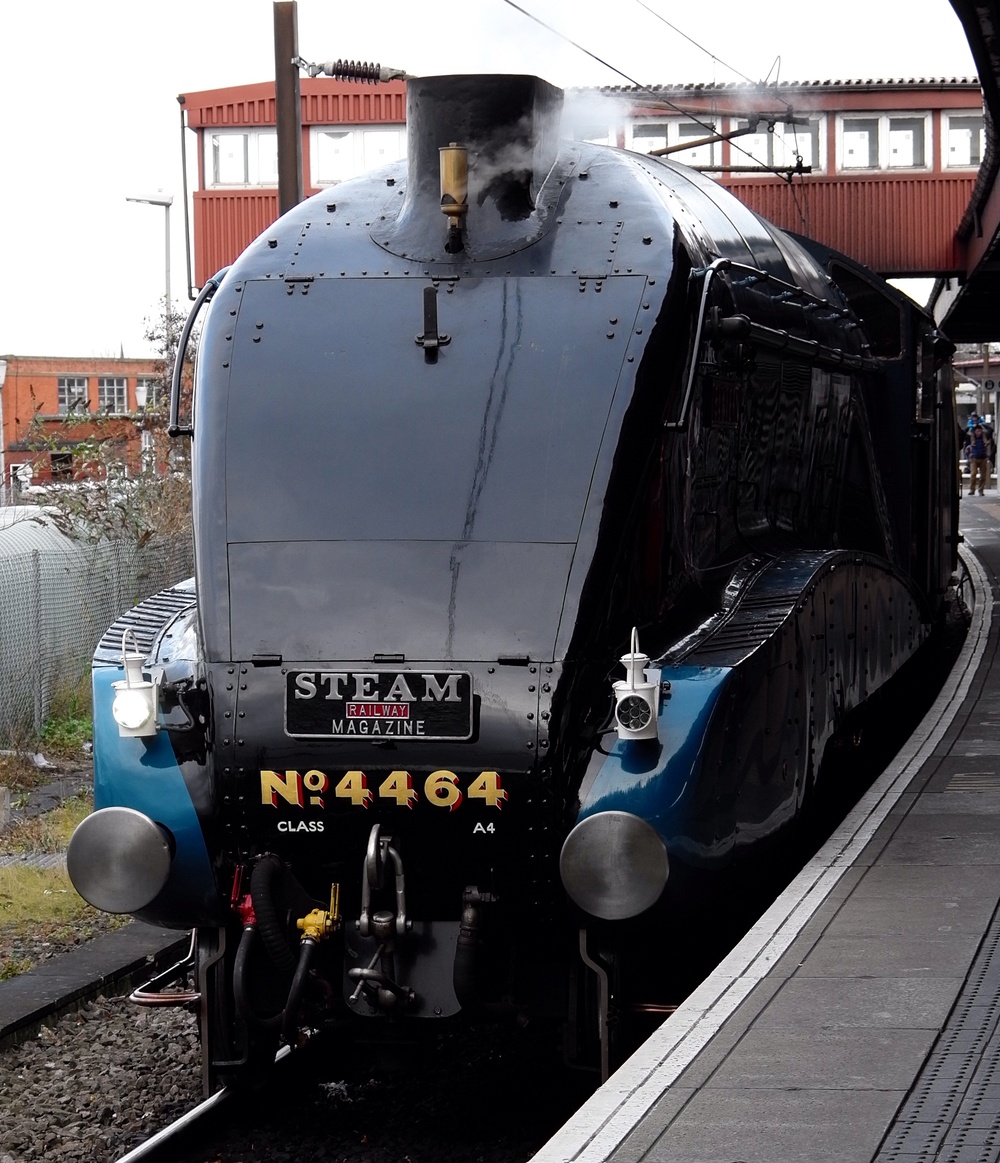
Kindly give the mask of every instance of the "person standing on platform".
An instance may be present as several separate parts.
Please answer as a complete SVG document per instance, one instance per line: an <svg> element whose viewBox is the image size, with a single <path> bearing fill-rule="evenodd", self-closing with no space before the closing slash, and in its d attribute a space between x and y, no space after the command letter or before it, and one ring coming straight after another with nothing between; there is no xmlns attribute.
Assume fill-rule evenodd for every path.
<svg viewBox="0 0 1000 1163"><path fill-rule="evenodd" d="M978 478L978 494L983 497L985 487L989 480L990 468L990 445L981 425L976 425L972 430L965 450L970 468L970 495L976 495Z"/></svg>

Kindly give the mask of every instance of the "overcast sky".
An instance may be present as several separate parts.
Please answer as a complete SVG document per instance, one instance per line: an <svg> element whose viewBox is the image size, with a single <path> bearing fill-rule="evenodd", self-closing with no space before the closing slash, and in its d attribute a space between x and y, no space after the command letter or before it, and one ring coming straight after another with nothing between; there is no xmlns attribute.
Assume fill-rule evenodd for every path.
<svg viewBox="0 0 1000 1163"><path fill-rule="evenodd" d="M273 79L273 3L268 0L39 0L0 5L0 138L4 163L0 180L0 354L148 355L142 332L165 292L164 210L125 202L128 195L172 194L171 282L174 301L187 311L180 159L179 93ZM519 5L607 63L600 63L544 29L503 0L468 0L459 6L420 0L379 0L375 3L297 0L300 55L315 62L338 57L379 61L416 74L467 72L533 72L562 87L629 83L618 72L643 84L701 81L852 79L973 76L976 71L961 27L948 0L843 0L829 7L793 0L704 0L693 5L672 0L518 0Z"/></svg>

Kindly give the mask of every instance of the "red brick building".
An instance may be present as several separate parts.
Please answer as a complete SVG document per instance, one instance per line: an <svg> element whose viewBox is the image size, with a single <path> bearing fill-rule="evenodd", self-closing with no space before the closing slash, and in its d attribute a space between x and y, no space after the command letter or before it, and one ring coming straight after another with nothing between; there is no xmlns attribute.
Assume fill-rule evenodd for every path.
<svg viewBox="0 0 1000 1163"><path fill-rule="evenodd" d="M138 463L143 445L142 425L137 422L146 412L165 405L164 394L156 360L103 357L57 357L0 355L0 473L3 487L16 480L38 483L54 480L69 480L86 473L85 452L94 438L114 441L127 462Z"/></svg>

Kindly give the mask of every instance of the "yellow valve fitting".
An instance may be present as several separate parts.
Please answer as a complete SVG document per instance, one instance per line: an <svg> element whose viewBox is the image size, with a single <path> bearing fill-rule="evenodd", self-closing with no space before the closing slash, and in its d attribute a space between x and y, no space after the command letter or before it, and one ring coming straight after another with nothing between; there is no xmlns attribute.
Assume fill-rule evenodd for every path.
<svg viewBox="0 0 1000 1163"><path fill-rule="evenodd" d="M319 909L314 909L304 917L298 919L296 923L297 927L302 933L304 938L311 938L316 941L322 941L329 937L333 929L331 917L327 911Z"/></svg>
<svg viewBox="0 0 1000 1163"><path fill-rule="evenodd" d="M331 884L330 910L315 909L302 918L297 919L296 924L304 939L308 938L318 942L327 939L340 928L341 920L339 912L339 884Z"/></svg>

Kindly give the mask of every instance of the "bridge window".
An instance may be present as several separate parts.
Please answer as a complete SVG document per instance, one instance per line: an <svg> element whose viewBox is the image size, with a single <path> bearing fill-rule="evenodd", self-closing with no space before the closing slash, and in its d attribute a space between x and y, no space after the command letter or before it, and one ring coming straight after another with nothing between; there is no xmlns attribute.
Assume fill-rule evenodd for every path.
<svg viewBox="0 0 1000 1163"><path fill-rule="evenodd" d="M787 169L796 167L797 158L801 157L803 166L811 168L813 172L822 169L821 134L821 119L813 117L794 121L759 122L757 132L744 134L732 140L730 147L730 165L735 166L764 166L774 169ZM730 130L746 128L749 123L746 119L730 123Z"/></svg>
<svg viewBox="0 0 1000 1163"><path fill-rule="evenodd" d="M206 136L206 172L209 177L209 186L253 186L276 187L278 183L277 164L277 130L263 130L231 131L212 133Z"/></svg>
<svg viewBox="0 0 1000 1163"><path fill-rule="evenodd" d="M626 139L627 147L638 152L649 153L656 149L680 147L669 155L670 159L691 166L711 166L719 164L720 151L719 143L710 143L685 147L687 143L700 141L720 131L717 124L707 119L703 123L675 118L666 118L661 120L636 123L629 126Z"/></svg>
<svg viewBox="0 0 1000 1163"><path fill-rule="evenodd" d="M926 114L842 116L838 119L838 147L839 169L844 170L923 169L927 167L929 119Z"/></svg>
<svg viewBox="0 0 1000 1163"><path fill-rule="evenodd" d="M976 168L981 164L985 147L985 135L984 118L982 114L969 112L965 113L946 115L944 161L945 166L949 168Z"/></svg>
<svg viewBox="0 0 1000 1163"><path fill-rule="evenodd" d="M889 118L888 131L888 168L912 168L925 166L925 148L926 120L920 117Z"/></svg>
<svg viewBox="0 0 1000 1163"><path fill-rule="evenodd" d="M311 178L313 186L329 186L354 177L371 170L405 158L406 152L405 130L401 127L372 127L356 126L349 129L328 127L318 127L311 132Z"/></svg>
<svg viewBox="0 0 1000 1163"><path fill-rule="evenodd" d="M567 134L572 140L603 145L617 145L617 138L615 125L596 121L571 119L566 121L567 127Z"/></svg>
<svg viewBox="0 0 1000 1163"><path fill-rule="evenodd" d="M874 118L867 119L853 118L849 119L845 118L843 122L841 144L841 168L859 169L878 168L878 120Z"/></svg>

